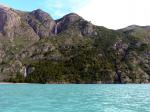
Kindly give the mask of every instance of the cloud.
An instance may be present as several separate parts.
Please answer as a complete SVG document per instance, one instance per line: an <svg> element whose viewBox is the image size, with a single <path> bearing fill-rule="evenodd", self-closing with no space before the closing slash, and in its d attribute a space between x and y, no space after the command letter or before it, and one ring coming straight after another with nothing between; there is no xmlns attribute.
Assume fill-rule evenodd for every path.
<svg viewBox="0 0 150 112"><path fill-rule="evenodd" d="M73 12L77 13L84 18L89 21L90 21L95 24L101 26L105 26L109 28L116 29L128 26L129 25L135 24L140 25L150 25L150 8L149 3L150 5L150 0L0 0L2 2L1 3L10 5L13 8L25 11L31 11L35 9L40 8L49 13L55 19L61 18L63 16L69 13Z"/></svg>
<svg viewBox="0 0 150 112"><path fill-rule="evenodd" d="M87 5L86 5L78 10L77 13L83 17L84 18L88 20L93 22L94 24L102 26L105 26L109 28L113 28L116 29L124 27L132 24L145 25L149 24L150 26L150 13L149 15L150 7L149 8L150 1L148 0L90 0Z"/></svg>

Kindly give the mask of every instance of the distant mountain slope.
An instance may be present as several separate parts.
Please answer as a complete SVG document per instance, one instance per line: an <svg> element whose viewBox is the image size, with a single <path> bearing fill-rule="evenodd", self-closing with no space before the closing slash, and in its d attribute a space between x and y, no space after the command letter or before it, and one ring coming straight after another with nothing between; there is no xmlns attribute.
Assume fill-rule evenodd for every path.
<svg viewBox="0 0 150 112"><path fill-rule="evenodd" d="M150 81L150 26L139 26L133 25L123 29L117 30L113 30L105 28L100 26L96 26L89 22L85 20L77 14L73 13L66 15L60 19L54 20L49 14L45 12L40 9L35 10L31 12L25 12L17 10L4 6L0 5L0 81L22 82L41 83L149 83Z"/></svg>

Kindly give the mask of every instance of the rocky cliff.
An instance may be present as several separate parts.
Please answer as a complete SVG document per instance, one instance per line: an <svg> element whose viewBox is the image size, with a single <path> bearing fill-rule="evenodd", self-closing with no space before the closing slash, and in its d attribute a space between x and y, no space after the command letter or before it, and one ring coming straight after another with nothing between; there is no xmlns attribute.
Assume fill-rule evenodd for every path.
<svg viewBox="0 0 150 112"><path fill-rule="evenodd" d="M0 6L0 81L25 82L48 83L150 83L150 26L141 26L133 25L123 29L115 30L111 30L100 26L96 26L74 13L71 13L61 18L62 19L55 20L47 13L39 9L35 10L31 12L25 12L17 10L1 5Z"/></svg>

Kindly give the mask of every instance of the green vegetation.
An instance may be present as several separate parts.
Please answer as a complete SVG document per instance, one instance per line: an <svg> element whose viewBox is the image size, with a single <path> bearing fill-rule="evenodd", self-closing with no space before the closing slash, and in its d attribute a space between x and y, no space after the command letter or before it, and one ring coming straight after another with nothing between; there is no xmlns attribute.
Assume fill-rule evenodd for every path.
<svg viewBox="0 0 150 112"><path fill-rule="evenodd" d="M98 81L102 81L104 82L112 80L111 77L112 70L111 72L110 70L112 66L111 63L104 61L104 59L100 59L99 57L96 57L92 50L86 50L88 51L83 50L82 52L80 51L78 55L69 59L70 60L62 61L57 61L43 60L32 64L32 67L35 67L35 71L30 74L26 79L27 82L42 83L57 82L76 83L95 83Z"/></svg>
<svg viewBox="0 0 150 112"><path fill-rule="evenodd" d="M81 19L77 21L69 23L65 23L65 26L62 26L62 30L59 34L48 37L42 37L38 40L32 43L32 38L25 38L22 36L17 35L13 40L9 41L9 39L3 42L4 50L7 56L2 59L1 66L1 71L6 74L10 72L7 71L11 71L12 77L5 81L16 82L41 83L135 83L150 82L150 61L149 56L150 50L149 31L142 28L137 28L130 30L130 28L125 29L116 31L112 30L102 27L92 25L91 23ZM27 72L27 77L23 77L24 71L23 67L27 69L31 68L32 69L28 74ZM39 21L37 21L37 26L44 26ZM22 27L25 27L25 24L21 24Z"/></svg>

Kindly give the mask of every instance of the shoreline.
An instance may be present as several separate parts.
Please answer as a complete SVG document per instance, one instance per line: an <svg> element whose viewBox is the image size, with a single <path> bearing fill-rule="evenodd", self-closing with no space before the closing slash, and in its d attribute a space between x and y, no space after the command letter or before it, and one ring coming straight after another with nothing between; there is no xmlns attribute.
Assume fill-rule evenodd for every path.
<svg viewBox="0 0 150 112"><path fill-rule="evenodd" d="M0 82L0 84L31 84L29 83L18 83L6 82Z"/></svg>
<svg viewBox="0 0 150 112"><path fill-rule="evenodd" d="M109 84L107 85L112 84L120 84L118 83L20 83L6 82L0 82L0 86L2 84ZM150 83L123 83L120 85L133 84L142 84L140 85L145 84L150 84Z"/></svg>

